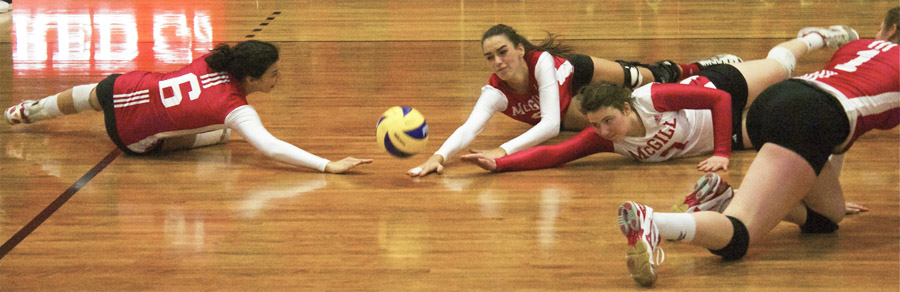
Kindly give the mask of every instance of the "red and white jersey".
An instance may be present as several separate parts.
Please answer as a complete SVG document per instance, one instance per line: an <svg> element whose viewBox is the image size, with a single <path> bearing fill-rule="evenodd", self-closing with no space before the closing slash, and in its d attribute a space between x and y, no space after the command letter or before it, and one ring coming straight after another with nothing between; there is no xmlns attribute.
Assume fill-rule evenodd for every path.
<svg viewBox="0 0 900 292"><path fill-rule="evenodd" d="M193 134L224 128L225 117L234 109L247 104L246 98L237 81L225 72L216 72L207 66L205 54L182 69L167 73L158 73L143 71L133 71L120 76L115 80L113 100L117 130L122 141L130 150L140 153L152 148L163 138Z"/></svg>
<svg viewBox="0 0 900 292"><path fill-rule="evenodd" d="M835 151L839 153L847 150L859 136L872 129L891 129L900 124L900 50L896 43L867 39L850 42L835 52L831 60L822 70L798 77L809 82L832 95L842 104L850 122L850 135Z"/></svg>
<svg viewBox="0 0 900 292"><path fill-rule="evenodd" d="M670 84L650 83L635 90L632 95L633 108L640 118L645 129L645 135L641 137L625 137L623 141L613 142L614 152L644 162L658 162L677 157L695 156L712 152L718 156L729 157L731 148L731 118L730 95L722 90L714 90L715 86L704 77L695 76L685 80L680 84Z"/></svg>
<svg viewBox="0 0 900 292"><path fill-rule="evenodd" d="M541 120L540 105L539 85L535 75L537 62L542 56L552 58L556 71L556 79L559 85L559 97L560 120L563 120L572 98L572 84L574 76L574 68L569 61L563 58L554 56L547 52L537 51L529 51L524 57L529 70L529 85L528 92L523 94L517 93L513 90L499 77L495 74L491 75L488 85L499 90L507 100L507 106L503 113L512 118L535 126Z"/></svg>

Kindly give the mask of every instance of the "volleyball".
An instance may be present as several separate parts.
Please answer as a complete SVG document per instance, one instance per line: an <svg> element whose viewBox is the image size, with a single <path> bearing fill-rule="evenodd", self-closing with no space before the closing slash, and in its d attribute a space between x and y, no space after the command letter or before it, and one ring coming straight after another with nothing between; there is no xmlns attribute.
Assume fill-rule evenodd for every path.
<svg viewBox="0 0 900 292"><path fill-rule="evenodd" d="M428 139L428 127L424 117L420 112L413 108L409 107L394 106L385 111L376 124L376 133L377 141L380 147L392 155L403 158L412 156L424 149Z"/></svg>

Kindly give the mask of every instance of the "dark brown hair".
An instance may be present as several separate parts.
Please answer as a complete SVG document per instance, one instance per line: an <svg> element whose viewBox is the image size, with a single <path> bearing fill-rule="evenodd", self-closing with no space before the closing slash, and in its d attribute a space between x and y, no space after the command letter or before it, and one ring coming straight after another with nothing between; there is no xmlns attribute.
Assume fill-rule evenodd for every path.
<svg viewBox="0 0 900 292"><path fill-rule="evenodd" d="M545 51L555 56L563 56L572 52L571 47L564 45L560 42L557 41L557 35L547 32L547 38L538 45L535 45L519 34L512 28L503 24L498 24L485 31L481 40L483 46L484 40L490 37L498 35L504 35L511 41L513 45L517 47L522 44L526 52L535 51Z"/></svg>
<svg viewBox="0 0 900 292"><path fill-rule="evenodd" d="M279 59L278 50L273 44L267 42L252 40L237 43L232 47L224 43L217 45L205 59L210 68L217 71L224 71L240 81L247 76L259 78Z"/></svg>
<svg viewBox="0 0 900 292"><path fill-rule="evenodd" d="M900 6L891 9L887 12L884 18L883 22L885 27L881 28L886 32L890 30L891 26L895 26L897 30L896 32L900 33ZM890 39L897 38L899 39L894 41L896 42L900 40L900 36L896 35L888 36Z"/></svg>
<svg viewBox="0 0 900 292"><path fill-rule="evenodd" d="M581 101L580 111L585 114L591 112L607 107L612 107L624 112L625 107L625 103L631 101L632 90L610 82L604 81L592 83L581 88L576 98Z"/></svg>

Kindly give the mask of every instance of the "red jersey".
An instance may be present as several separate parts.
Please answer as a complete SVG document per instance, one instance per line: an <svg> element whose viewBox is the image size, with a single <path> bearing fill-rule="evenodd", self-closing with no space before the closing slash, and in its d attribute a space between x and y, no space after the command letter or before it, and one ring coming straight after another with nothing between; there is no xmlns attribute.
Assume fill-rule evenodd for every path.
<svg viewBox="0 0 900 292"><path fill-rule="evenodd" d="M850 136L836 151L842 152L849 148L858 137L872 129L891 129L900 124L900 48L894 43L869 39L850 42L835 52L831 60L823 70L797 77L808 81L833 95L842 104L850 122Z"/></svg>
<svg viewBox="0 0 900 292"><path fill-rule="evenodd" d="M539 86L535 76L537 62L543 54L553 58L554 66L556 70L556 79L559 84L560 120L563 120L572 98L572 84L574 76L574 68L569 61L563 58L550 55L550 53L541 51L529 51L524 57L529 70L528 92L523 94L517 93L508 86L501 78L494 74L490 77L488 85L498 89L502 92L508 101L508 104L503 113L512 118L535 126L541 119L540 113L539 90Z"/></svg>
<svg viewBox="0 0 900 292"><path fill-rule="evenodd" d="M113 93L113 101L117 132L122 142L135 152L144 152L157 144L161 138L200 133L211 130L224 128L224 122L227 115L236 108L247 104L246 97L239 86L239 82L225 72L217 72L210 68L204 59L208 56L204 55L177 71L166 73L158 73L142 71L134 71L119 76L115 81Z"/></svg>

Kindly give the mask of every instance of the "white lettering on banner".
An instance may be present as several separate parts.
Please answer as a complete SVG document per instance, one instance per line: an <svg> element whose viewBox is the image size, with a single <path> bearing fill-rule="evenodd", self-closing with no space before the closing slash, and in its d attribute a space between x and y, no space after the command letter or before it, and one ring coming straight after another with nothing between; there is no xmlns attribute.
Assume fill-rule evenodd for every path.
<svg viewBox="0 0 900 292"><path fill-rule="evenodd" d="M191 25L184 13L153 14L153 36L140 36L135 10L122 9L92 13L12 13L14 38L13 51L13 66L17 75L27 75L29 70L46 70L50 66L57 70L76 71L97 70L101 71L124 72L138 69L134 61L139 55L139 36L153 40L153 48L156 60L165 63L179 64L191 62L193 51L205 51L213 48L213 31L210 14L206 11L194 11ZM48 49L48 44L58 44L53 48Z"/></svg>

